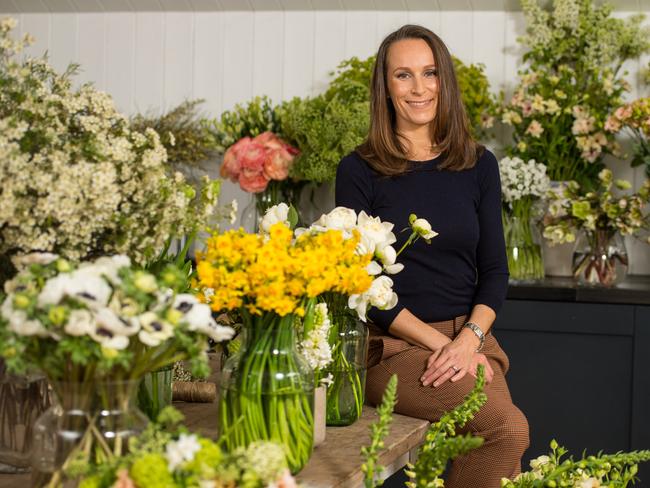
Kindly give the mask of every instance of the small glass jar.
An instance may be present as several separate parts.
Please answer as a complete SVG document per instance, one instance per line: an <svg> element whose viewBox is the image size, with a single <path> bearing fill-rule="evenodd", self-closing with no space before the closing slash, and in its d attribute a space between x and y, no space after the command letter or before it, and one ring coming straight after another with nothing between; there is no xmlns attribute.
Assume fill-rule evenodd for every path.
<svg viewBox="0 0 650 488"><path fill-rule="evenodd" d="M573 256L573 272L574 278L580 285L610 287L622 282L626 277L629 260L624 240L618 231L607 229L598 229L582 231L576 241Z"/></svg>

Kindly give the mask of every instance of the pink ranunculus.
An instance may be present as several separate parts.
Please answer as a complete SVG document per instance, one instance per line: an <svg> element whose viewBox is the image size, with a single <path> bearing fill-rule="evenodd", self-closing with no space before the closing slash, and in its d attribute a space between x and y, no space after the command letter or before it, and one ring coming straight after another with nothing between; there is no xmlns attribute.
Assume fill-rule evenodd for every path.
<svg viewBox="0 0 650 488"><path fill-rule="evenodd" d="M234 182L236 182L239 176L241 169L241 154L247 150L253 140L249 137L244 137L229 147L224 155L224 158L220 170L221 177L226 178Z"/></svg>
<svg viewBox="0 0 650 488"><path fill-rule="evenodd" d="M259 193L264 191L268 185L269 179L265 176L263 172L259 172L259 173L243 171L239 176L239 183L241 188L245 191L251 193Z"/></svg>
<svg viewBox="0 0 650 488"><path fill-rule="evenodd" d="M271 150L278 149L282 148L285 144L277 135L269 131L267 131L261 134L260 134L254 138L255 142L260 144Z"/></svg>
<svg viewBox="0 0 650 488"><path fill-rule="evenodd" d="M286 149L281 148L269 152L264 164L264 173L269 179L278 180L283 180L287 178L289 173L289 170L293 162L294 156L289 153Z"/></svg>

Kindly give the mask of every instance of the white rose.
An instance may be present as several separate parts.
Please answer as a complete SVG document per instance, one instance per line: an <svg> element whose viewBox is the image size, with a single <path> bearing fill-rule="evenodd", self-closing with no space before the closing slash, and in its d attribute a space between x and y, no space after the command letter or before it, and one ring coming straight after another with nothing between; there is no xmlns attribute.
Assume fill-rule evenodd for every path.
<svg viewBox="0 0 650 488"><path fill-rule="evenodd" d="M378 278L374 279L369 289L366 293L369 298L370 304L382 310L387 310L393 308L397 303L398 299L397 295L393 290L393 280L386 276L379 276Z"/></svg>
<svg viewBox="0 0 650 488"><path fill-rule="evenodd" d="M96 325L91 314L88 310L80 309L76 309L71 312L68 318L68 320L64 328L66 333L73 336L82 336L90 333L96 329Z"/></svg>
<svg viewBox="0 0 650 488"><path fill-rule="evenodd" d="M395 236L392 231L394 224L387 222L382 222L380 218L368 216L364 211L360 211L358 219L358 224L357 228L362 235L367 237L372 242L375 244L375 248L382 248L387 245L393 244L396 240Z"/></svg>
<svg viewBox="0 0 650 488"><path fill-rule="evenodd" d="M285 203L281 203L268 209L265 213L260 222L260 229L261 233L268 234L270 233L270 228L275 224L280 222L285 224L285 225L289 226L288 218L289 210L289 206Z"/></svg>
<svg viewBox="0 0 650 488"><path fill-rule="evenodd" d="M430 240L438 235L438 233L432 230L430 223L425 219L421 218L417 218L412 224L413 230L419 235L426 240Z"/></svg>
<svg viewBox="0 0 650 488"><path fill-rule="evenodd" d="M354 210L344 207L337 207L327 214L323 214L314 224L314 226L322 228L326 230L335 230L350 231L355 227L357 220L357 216Z"/></svg>

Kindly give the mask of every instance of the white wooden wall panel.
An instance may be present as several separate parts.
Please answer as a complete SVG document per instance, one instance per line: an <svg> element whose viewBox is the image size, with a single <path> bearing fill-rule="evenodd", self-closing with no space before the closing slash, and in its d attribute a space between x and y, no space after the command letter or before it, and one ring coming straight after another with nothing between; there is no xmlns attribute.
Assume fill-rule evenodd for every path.
<svg viewBox="0 0 650 488"><path fill-rule="evenodd" d="M117 109L130 114L133 110L133 98L135 82L134 64L135 18L134 13L116 13L106 17L105 41L106 45L105 66L105 90L113 96Z"/></svg>
<svg viewBox="0 0 650 488"><path fill-rule="evenodd" d="M403 25L409 23L407 10L386 10L386 11L377 11L377 45L374 50L376 50L379 44L387 35L396 30Z"/></svg>
<svg viewBox="0 0 650 488"><path fill-rule="evenodd" d="M89 13L78 14L78 61L82 67L78 78L78 82L93 82L99 89L105 89L104 77L105 71L105 65L106 47L104 35L106 21L109 16L103 14Z"/></svg>
<svg viewBox="0 0 650 488"><path fill-rule="evenodd" d="M315 18L315 11L288 11L283 14L285 19L284 38L284 62L280 65L283 72L283 98L287 99L297 96L307 96L313 93L314 34Z"/></svg>
<svg viewBox="0 0 650 488"><path fill-rule="evenodd" d="M486 74L491 83L491 90L495 93L504 88L504 57L503 53L505 45L505 38L504 33L506 16L505 12L496 11L482 12L475 12L473 17L474 33L472 45L472 59L462 59L463 62L480 63L484 65Z"/></svg>
<svg viewBox="0 0 650 488"><path fill-rule="evenodd" d="M507 12L505 17L504 36L504 44L503 77L506 96L511 96L517 79L517 73L520 68L521 58L523 51L516 41L517 37L523 35L525 30L525 22L523 14L519 12Z"/></svg>
<svg viewBox="0 0 650 488"><path fill-rule="evenodd" d="M139 113L160 114L164 103L164 51L165 45L164 14L160 12L151 12L143 13L135 13L135 43L134 50L135 54L134 97L134 110Z"/></svg>
<svg viewBox="0 0 650 488"><path fill-rule="evenodd" d="M431 11L429 10L413 10L408 12L407 18L409 23L423 26L431 30L435 33L439 35L440 33L440 12L436 10Z"/></svg>
<svg viewBox="0 0 650 488"><path fill-rule="evenodd" d="M345 58L349 58L353 56L362 57L366 57L375 54L380 41L377 37L377 11L346 11L345 52Z"/></svg>
<svg viewBox="0 0 650 488"><path fill-rule="evenodd" d="M34 37L35 42L30 46L25 49L25 54L35 57L39 57L46 53L49 49L50 35L50 14L37 13L33 14L24 14L19 17L19 28L22 35L29 33Z"/></svg>
<svg viewBox="0 0 650 488"><path fill-rule="evenodd" d="M470 62L472 58L472 50L474 33L473 30L473 20L474 12L470 11L442 11L440 22L440 36L447 46L451 54L466 62Z"/></svg>
<svg viewBox="0 0 650 488"><path fill-rule="evenodd" d="M214 116L222 112L222 96L223 52L223 12L210 12L195 16L195 36L193 57L194 61L194 97L204 99L203 111Z"/></svg>
<svg viewBox="0 0 650 488"><path fill-rule="evenodd" d="M284 33L285 19L284 15L268 11L266 12L257 12L253 14L254 22L252 75L253 93L257 95L267 95L276 103L283 99L283 90L284 72L282 68L285 57L286 59Z"/></svg>
<svg viewBox="0 0 650 488"><path fill-rule="evenodd" d="M253 45L252 41L254 24L253 12L223 12L223 28L224 34L223 39L224 63L221 81L223 85L222 100L222 109L227 110L232 108L235 104L249 99L253 95L252 86ZM278 65L276 69L282 69L282 65Z"/></svg>
<svg viewBox="0 0 650 488"><path fill-rule="evenodd" d="M78 57L77 52L77 16L61 13L51 14L50 27L51 31L49 47L49 55L52 66L59 71L65 70L70 63L76 61Z"/></svg>
<svg viewBox="0 0 650 488"><path fill-rule="evenodd" d="M194 12L165 12L165 19L164 85L164 109L168 110L185 100L193 97L193 58L192 54L194 50Z"/></svg>
<svg viewBox="0 0 650 488"><path fill-rule="evenodd" d="M313 77L313 89L315 93L320 93L325 90L330 79L330 74L335 68L345 57L345 46L346 18L343 12L339 11L316 11L315 27Z"/></svg>

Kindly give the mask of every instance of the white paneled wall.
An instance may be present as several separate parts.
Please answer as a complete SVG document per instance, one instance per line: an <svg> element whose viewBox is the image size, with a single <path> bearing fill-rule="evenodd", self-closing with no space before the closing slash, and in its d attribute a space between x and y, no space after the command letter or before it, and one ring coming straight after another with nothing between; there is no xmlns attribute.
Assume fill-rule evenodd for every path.
<svg viewBox="0 0 650 488"><path fill-rule="evenodd" d="M383 37L404 23L417 23L434 30L445 40L451 52L465 62L484 64L494 92L512 90L522 53L516 40L525 30L523 14L519 11L497 9L481 11L470 9L474 1L436 0L440 10L431 9L429 0L403 0L404 9L395 9L393 0L357 0L344 2L346 10L338 10L339 2L327 0L310 0L310 8L300 10L303 0L222 0L183 0L181 8L178 0L84 0L84 12L77 12L79 0L58 0L57 8L48 0L0 0L0 9L18 18L21 33L30 32L38 41L28 49L30 54L39 55L47 51L54 66L63 70L71 61L81 64L79 82L91 82L112 94L119 108L129 114L139 112L157 113L170 108L187 98L204 98L204 114L214 116L255 95L269 95L274 101L319 93L327 86L328 75L341 60L353 56L366 57L374 53ZM631 242L633 273L650 273L650 250L642 245ZM634 97L649 94L638 76L640 63L647 64L649 58L626 63ZM642 180L642 170L632 170L627 163L610 161L617 175L634 180L637 186ZM237 198L243 208L250 197L231 184L225 184L225 198ZM635 2L640 10L650 10L650 0ZM320 196L326 201L333 200L330 193ZM617 12L622 18L632 12ZM149 11L133 11L134 6Z"/></svg>

